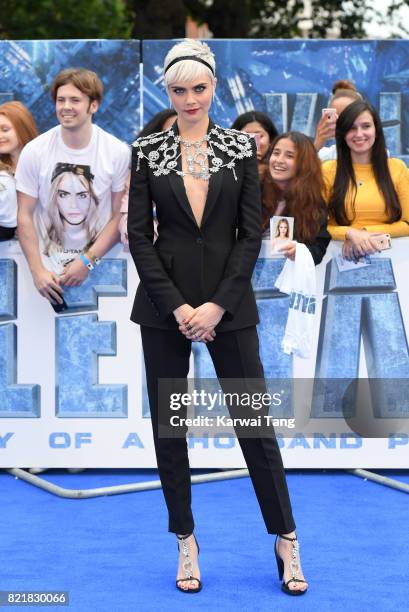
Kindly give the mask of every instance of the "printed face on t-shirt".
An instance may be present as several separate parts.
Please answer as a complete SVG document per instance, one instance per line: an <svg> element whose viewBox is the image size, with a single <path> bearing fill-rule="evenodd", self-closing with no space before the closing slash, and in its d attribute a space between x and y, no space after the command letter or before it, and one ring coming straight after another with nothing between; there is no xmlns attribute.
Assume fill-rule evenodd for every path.
<svg viewBox="0 0 409 612"><path fill-rule="evenodd" d="M61 125L64 129L77 131L86 125L90 124L92 120L92 116L98 108L98 101L91 101L89 97L73 85L71 83L58 87L56 99L56 115Z"/></svg>
<svg viewBox="0 0 409 612"><path fill-rule="evenodd" d="M64 222L70 225L77 226L83 224L86 218L90 207L91 197L89 187L86 186L87 181L72 173L68 172L63 174L59 183L57 191L56 200L59 212Z"/></svg>

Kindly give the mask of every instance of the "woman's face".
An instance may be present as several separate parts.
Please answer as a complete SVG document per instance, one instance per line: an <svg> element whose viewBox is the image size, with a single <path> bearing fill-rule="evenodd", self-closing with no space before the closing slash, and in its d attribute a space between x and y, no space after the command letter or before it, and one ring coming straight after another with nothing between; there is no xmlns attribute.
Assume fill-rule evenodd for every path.
<svg viewBox="0 0 409 612"><path fill-rule="evenodd" d="M355 100L352 99L347 97L341 97L332 101L331 105L330 103L330 108L334 108L335 109L338 116L341 114L344 109L355 101Z"/></svg>
<svg viewBox="0 0 409 612"><path fill-rule="evenodd" d="M259 122L255 121L247 124L240 130L249 134L254 134L258 135L258 140L257 157L260 161L266 154L270 145L270 138L268 133Z"/></svg>
<svg viewBox="0 0 409 612"><path fill-rule="evenodd" d="M281 221L279 224L278 228L279 230L279 236L280 238L284 238L287 237L288 233L288 229L287 224L285 221Z"/></svg>
<svg viewBox="0 0 409 612"><path fill-rule="evenodd" d="M14 127L10 120L5 116L0 114L0 154L5 155L10 155L12 158L18 156L22 148L20 144Z"/></svg>
<svg viewBox="0 0 409 612"><path fill-rule="evenodd" d="M206 118L212 101L214 86L209 76L205 75L191 81L176 82L169 85L168 90L170 100L177 113L179 119L186 123L192 124L197 123Z"/></svg>
<svg viewBox="0 0 409 612"><path fill-rule="evenodd" d="M58 186L57 195L57 204L59 212L63 220L70 226L78 226L83 224L89 211L91 198L89 190L81 181L79 177L71 172L67 172L63 176Z"/></svg>
<svg viewBox="0 0 409 612"><path fill-rule="evenodd" d="M296 147L292 140L285 138L281 138L275 145L272 152L269 163L269 168L273 181L281 188L285 188L295 175L296 171Z"/></svg>
<svg viewBox="0 0 409 612"><path fill-rule="evenodd" d="M376 131L373 118L369 111L364 111L357 117L352 126L345 136L345 140L351 151L352 157L357 156L361 157L370 153L374 144L376 137Z"/></svg>

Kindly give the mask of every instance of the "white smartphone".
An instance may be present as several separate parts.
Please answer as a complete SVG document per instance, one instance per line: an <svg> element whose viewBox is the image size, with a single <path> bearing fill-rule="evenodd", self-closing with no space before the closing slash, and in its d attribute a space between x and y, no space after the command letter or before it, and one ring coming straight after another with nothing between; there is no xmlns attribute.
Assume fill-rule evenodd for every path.
<svg viewBox="0 0 409 612"><path fill-rule="evenodd" d="M374 235L373 234L372 239L374 239L377 245L378 250L381 251L389 249L392 247L391 238L389 234L385 233L386 234Z"/></svg>
<svg viewBox="0 0 409 612"><path fill-rule="evenodd" d="M336 109L332 108L323 108L322 111L322 116L326 116L329 119L336 118L337 114Z"/></svg>

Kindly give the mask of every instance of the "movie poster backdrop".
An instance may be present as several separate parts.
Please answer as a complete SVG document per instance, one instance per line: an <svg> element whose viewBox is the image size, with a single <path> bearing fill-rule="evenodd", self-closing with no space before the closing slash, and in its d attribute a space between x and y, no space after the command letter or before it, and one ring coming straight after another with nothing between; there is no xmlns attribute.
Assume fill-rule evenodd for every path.
<svg viewBox="0 0 409 612"><path fill-rule="evenodd" d="M121 244L114 247L81 287L66 290L67 314L57 315L35 289L17 239L0 244L0 466L88 467L151 467L155 464L139 330L128 320L138 279L128 251ZM340 251L340 243L333 242L317 271L318 287L313 354L307 361L284 353L281 347L289 307L312 308L301 296L281 294L274 285L284 261L270 257L270 244L265 241L252 279L260 314L260 349L271 396L280 400L271 404L270 415L277 420L277 432L286 467L389 467L408 468L409 354L407 338L409 327L409 238L394 239L392 249L372 258L369 267L343 272L338 269L334 258ZM381 113L390 154L408 161L409 128L409 41L213 40L208 42L216 55L218 82L212 117L220 125L229 127L237 115L253 108L268 113L280 131L295 129L312 136L323 107L327 106L332 83L338 79L350 78ZM98 125L130 144L144 122L169 104L162 82L161 64L173 41L31 41L0 41L0 101L19 99L32 110L41 132L57 124L49 91L53 75L70 64L94 69L101 77L107 92L95 119ZM193 467L242 467L243 459L233 432L221 422L220 428L192 427L188 440ZM214 371L205 346L195 343L191 363L191 388L202 386L207 395L192 410L193 417L228 416L220 396L212 402L217 393ZM61 219L64 198L80 197L85 217L91 216L93 204L92 169L54 167L55 191L52 204ZM58 240L66 252L88 239L85 221L77 236L66 236L68 227L63 225Z"/></svg>

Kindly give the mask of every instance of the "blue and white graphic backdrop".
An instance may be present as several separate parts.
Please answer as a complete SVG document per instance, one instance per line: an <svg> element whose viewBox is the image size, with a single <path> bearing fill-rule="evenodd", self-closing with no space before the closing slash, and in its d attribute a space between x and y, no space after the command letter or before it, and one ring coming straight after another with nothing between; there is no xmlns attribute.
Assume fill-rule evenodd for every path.
<svg viewBox="0 0 409 612"><path fill-rule="evenodd" d="M0 466L45 466L146 467L155 465L138 328L128 320L138 280L129 254L118 244L82 287L65 292L70 311L59 317L33 287L30 274L17 240L0 244ZM370 267L340 274L331 258L340 248L334 243L317 271L319 288L313 356L308 361L285 356L280 349L290 299L273 288L283 262L269 259L264 246L253 279L259 306L261 353L268 379L319 378L339 380L335 386L319 390L286 404L288 417L294 408L309 420L309 427L296 428L279 440L287 467L407 467L409 393L404 393L409 376L408 332L409 328L409 291L407 287L409 239L394 239L392 250L375 259ZM382 118L391 122L386 131L390 153L405 158L408 154L408 123L409 41L210 41L218 66L218 88L212 116L220 125L229 126L237 114L254 108L268 112L280 130L297 129L312 135L322 107L326 106L333 81L344 77L355 81L359 90L379 108ZM0 101L19 99L31 108L42 131L56 124L49 88L54 74L70 65L81 65L95 70L103 79L107 94L96 119L100 125L128 143L133 140L141 124L169 104L161 80L161 63L173 41L143 41L143 82L140 86L139 41L0 41ZM341 404L340 395L356 377L402 381L385 399L372 401L376 417L372 439L359 435ZM243 465L236 440L221 436L189 439L192 466L230 467ZM196 345L192 357L192 375L213 377L214 372L204 346Z"/></svg>

